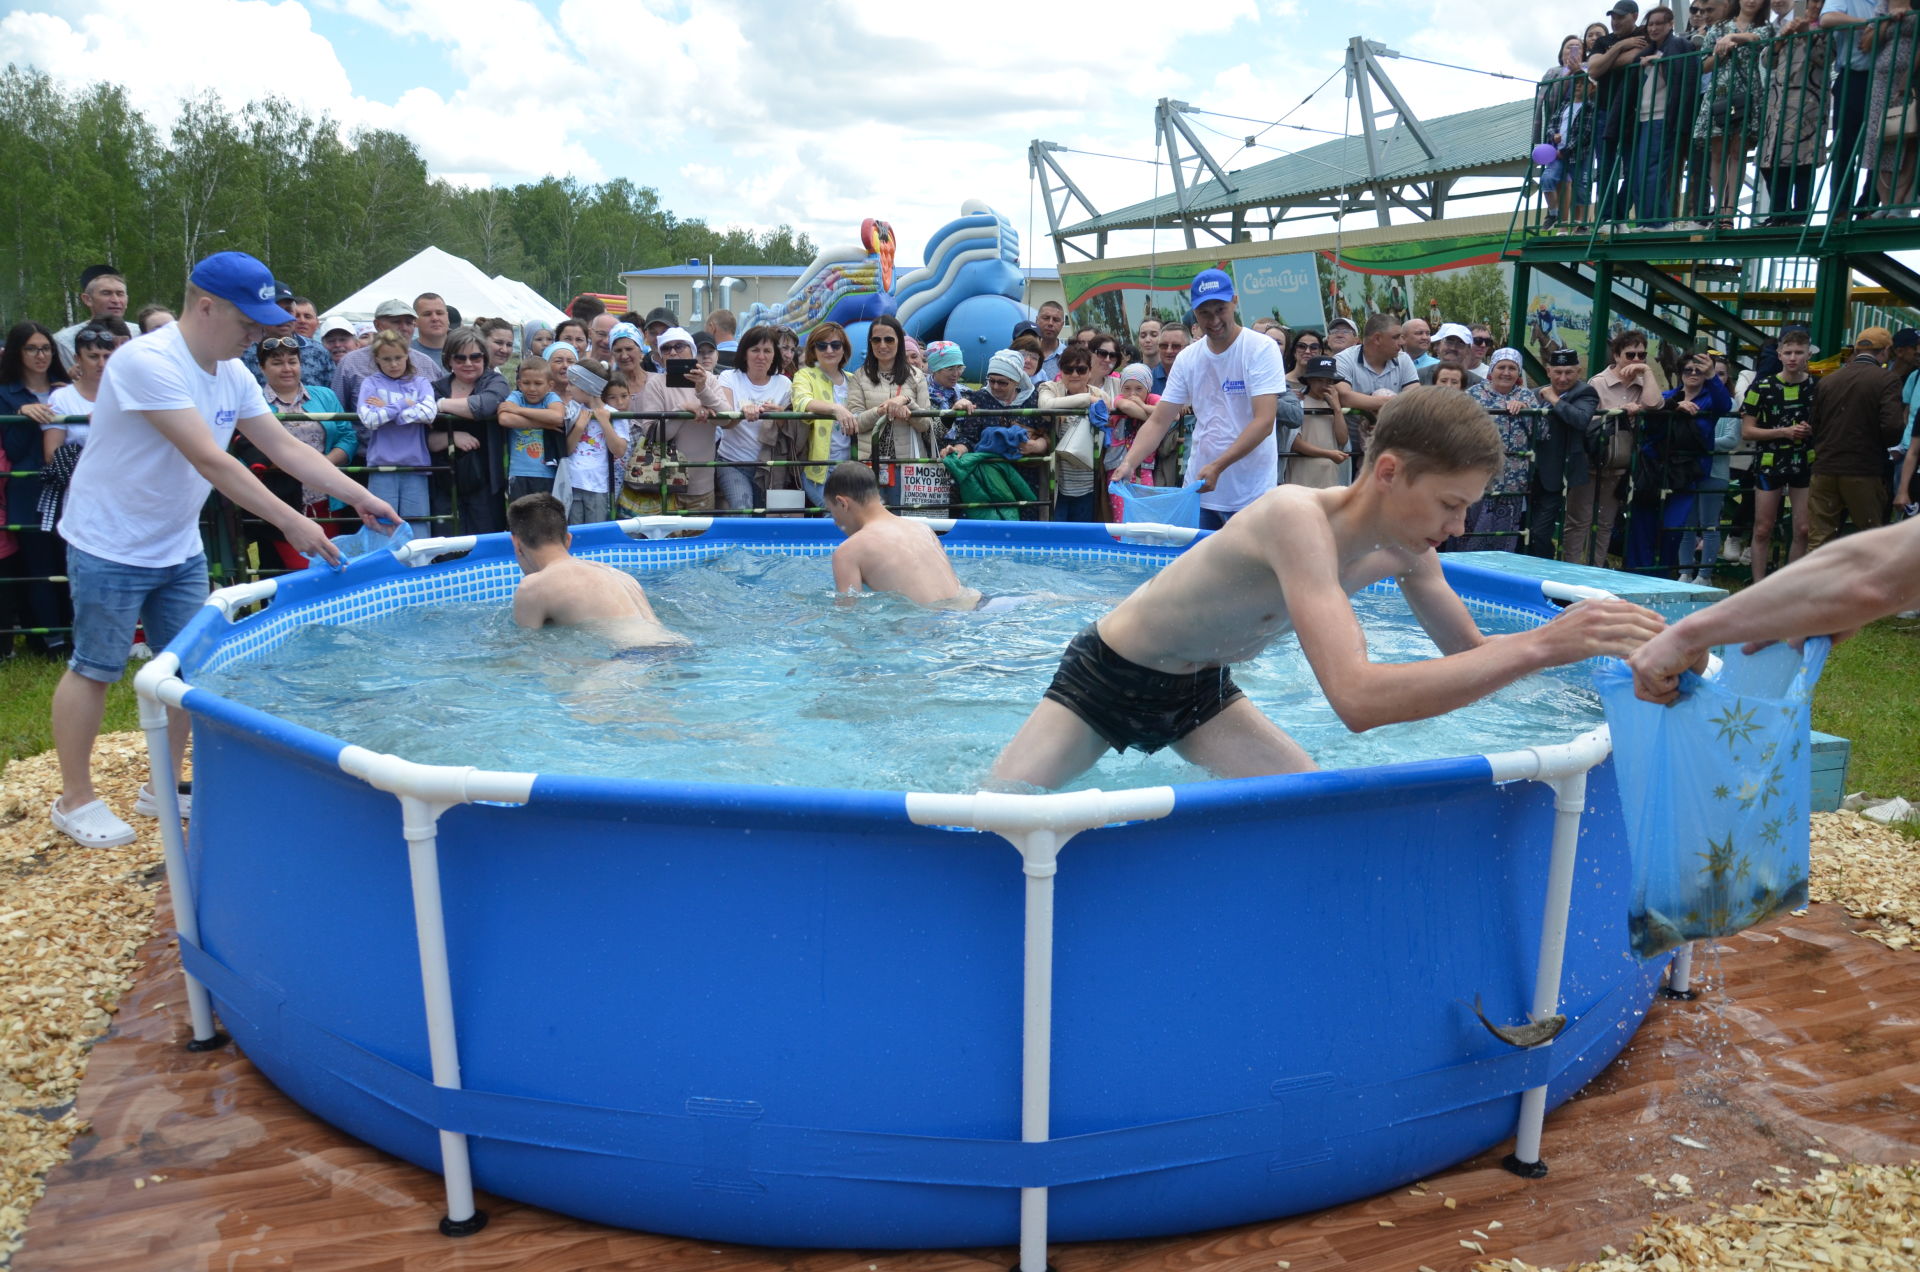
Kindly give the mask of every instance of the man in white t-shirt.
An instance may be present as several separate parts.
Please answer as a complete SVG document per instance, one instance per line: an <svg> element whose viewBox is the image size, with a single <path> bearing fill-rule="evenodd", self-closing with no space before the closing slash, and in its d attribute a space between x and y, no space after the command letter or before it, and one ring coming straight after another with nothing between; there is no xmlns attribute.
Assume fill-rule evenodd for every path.
<svg viewBox="0 0 1920 1272"><path fill-rule="evenodd" d="M1195 419L1189 474L1202 482L1201 528L1218 530L1237 512L1277 485L1276 415L1281 394L1286 391L1284 357L1274 340L1239 326L1233 304L1235 297L1231 279L1223 270L1207 269L1194 277L1189 297L1203 338L1182 351L1172 364L1160 401L1141 428L1112 481L1130 481L1137 465L1153 454L1166 430L1190 409Z"/></svg>
<svg viewBox="0 0 1920 1272"><path fill-rule="evenodd" d="M59 531L66 544L74 610L72 655L52 699L52 723L64 789L50 811L55 827L86 847L131 843L135 832L95 795L89 766L109 687L121 678L138 622L155 650L171 642L204 604L209 590L198 515L212 486L278 529L296 549L338 563L340 557L320 526L280 500L226 449L236 427L275 466L296 481L353 505L368 524L398 524L396 512L292 435L275 419L238 355L287 318L275 302L275 283L266 266L242 252L222 252L204 259L191 272L178 321L122 347L108 364L94 407L90 436L71 480ZM185 714L170 710L174 777L189 736ZM151 788L143 788L134 809L152 817L159 810Z"/></svg>

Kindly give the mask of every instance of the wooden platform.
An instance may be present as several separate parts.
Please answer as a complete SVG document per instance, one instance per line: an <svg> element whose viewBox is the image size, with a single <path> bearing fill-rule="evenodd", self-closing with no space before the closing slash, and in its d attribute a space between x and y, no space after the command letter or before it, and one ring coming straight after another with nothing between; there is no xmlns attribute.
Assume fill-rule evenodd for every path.
<svg viewBox="0 0 1920 1272"><path fill-rule="evenodd" d="M1846 915L1829 905L1727 941L1698 960L1704 992L1700 1002L1659 1002L1623 1057L1546 1123L1547 1179L1525 1183L1498 1168L1505 1146L1429 1180L1424 1195L1399 1192L1302 1217L1177 1238L1056 1246L1059 1272L1169 1270L1463 1269L1482 1257L1460 1243L1475 1240L1490 1255L1561 1265L1627 1240L1652 1214L1750 1200L1753 1180L1818 1170L1809 1150L1880 1164L1920 1159L1920 962L1849 934ZM175 955L158 937L110 1036L96 1049L78 1104L95 1129L74 1144L74 1159L53 1174L13 1268L20 1272L166 1272L287 1267L305 1272L658 1269L692 1272L1005 1272L1013 1251L901 1252L775 1250L671 1239L601 1227L495 1197L481 1200L493 1223L462 1241L439 1236L440 1180L336 1132L285 1100L234 1048L199 1056L180 1049L187 1030ZM1686 1175L1696 1196L1658 1200L1641 1176Z"/></svg>

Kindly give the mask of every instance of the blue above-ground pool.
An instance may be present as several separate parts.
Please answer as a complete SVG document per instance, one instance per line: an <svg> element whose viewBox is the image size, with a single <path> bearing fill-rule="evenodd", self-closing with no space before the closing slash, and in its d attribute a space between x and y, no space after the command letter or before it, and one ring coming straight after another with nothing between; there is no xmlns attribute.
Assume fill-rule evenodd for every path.
<svg viewBox="0 0 1920 1272"><path fill-rule="evenodd" d="M1613 1059L1643 1017L1663 967L1627 952L1627 857L1605 736L1515 738L1515 753L1126 792L977 797L492 774L401 764L191 686L195 675L271 649L302 625L351 623L420 603L508 598L520 575L504 535L440 565L413 551L220 593L141 679L146 697L183 704L194 720L195 812L183 856L174 844L183 961L246 1054L287 1094L327 1122L407 1160L500 1194L591 1220L666 1233L776 1245L892 1247L1006 1245L1021 1232L1067 1240L1162 1234L1305 1212L1423 1177L1512 1137L1530 1091L1534 1122ZM823 521L676 521L674 538L656 520L578 528L575 552L638 571L739 549L823 556L840 540ZM945 536L955 558L1012 552L1078 559L1171 559L1178 543L1118 543L1115 527L959 522ZM1544 621L1557 612L1536 581L1449 567L1470 608ZM1566 1016L1558 1038L1527 1050L1494 1037L1475 1017L1476 998L1495 1023Z"/></svg>

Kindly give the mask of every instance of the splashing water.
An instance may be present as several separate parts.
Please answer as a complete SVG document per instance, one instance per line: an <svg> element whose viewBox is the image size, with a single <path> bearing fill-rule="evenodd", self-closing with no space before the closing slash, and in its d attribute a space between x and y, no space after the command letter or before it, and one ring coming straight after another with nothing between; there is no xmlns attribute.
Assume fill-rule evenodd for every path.
<svg viewBox="0 0 1920 1272"><path fill-rule="evenodd" d="M422 606L352 626L308 626L266 656L193 678L197 685L336 737L422 762L602 777L936 791L976 790L998 752L1041 698L1068 640L1150 576L1153 566L1007 556L960 563L963 581L988 593L1037 597L994 615L928 611L886 595L835 602L824 560L736 551L705 562L637 574L662 621L691 640L690 649L616 660L604 639L578 629L518 629L504 603ZM1232 672L1252 702L1291 733L1323 767L1351 767L1496 750L1569 737L1602 719L1581 667L1532 676L1449 716L1351 734L1329 707L1293 637ZM1396 595L1354 597L1373 660L1402 663L1438 653ZM1075 785L1115 788L1207 778L1168 749L1153 756L1109 754ZM1517 624L1488 616L1483 631L1513 631Z"/></svg>

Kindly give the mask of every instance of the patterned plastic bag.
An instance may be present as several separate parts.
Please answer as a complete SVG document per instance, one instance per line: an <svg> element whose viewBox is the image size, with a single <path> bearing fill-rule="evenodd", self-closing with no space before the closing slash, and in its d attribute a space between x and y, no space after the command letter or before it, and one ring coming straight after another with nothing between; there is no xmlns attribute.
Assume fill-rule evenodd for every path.
<svg viewBox="0 0 1920 1272"><path fill-rule="evenodd" d="M1667 708L1635 699L1631 671L1612 659L1593 674L1609 723L1632 863L1632 893L1628 916L1631 945L1641 957L1651 957L1690 941L1734 933L1807 903L1811 774L1810 701L1830 645L1819 637L1799 651L1780 644L1747 656L1732 648L1715 677L1682 676L1683 698Z"/></svg>

